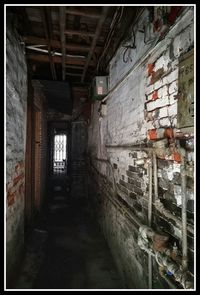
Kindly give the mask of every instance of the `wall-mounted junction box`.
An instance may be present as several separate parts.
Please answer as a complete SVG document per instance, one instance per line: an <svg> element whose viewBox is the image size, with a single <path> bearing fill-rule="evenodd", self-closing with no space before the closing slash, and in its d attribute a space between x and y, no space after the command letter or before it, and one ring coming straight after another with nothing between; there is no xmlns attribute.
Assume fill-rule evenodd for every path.
<svg viewBox="0 0 200 295"><path fill-rule="evenodd" d="M93 81L92 86L92 99L95 100L100 100L106 96L109 90L109 84L108 76L96 76Z"/></svg>

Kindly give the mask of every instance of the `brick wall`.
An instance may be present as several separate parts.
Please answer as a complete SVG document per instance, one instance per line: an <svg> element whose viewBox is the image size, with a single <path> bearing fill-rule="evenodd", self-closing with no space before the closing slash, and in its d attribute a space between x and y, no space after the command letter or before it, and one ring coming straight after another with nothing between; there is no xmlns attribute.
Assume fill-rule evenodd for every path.
<svg viewBox="0 0 200 295"><path fill-rule="evenodd" d="M159 198L166 208L181 220L181 177L180 168L181 162L179 144L184 148L186 154L187 182L187 210L188 224L193 225L194 181L193 171L194 161L193 148L188 147L193 145L193 133L188 134L180 140L176 137L177 131L177 118L178 69L179 57L194 47L193 32L194 13L192 8L186 7L164 38L157 44L145 45L142 33L138 31L136 25L136 49L132 50L130 63L123 63L122 56L123 50L121 46L110 63L110 85L111 91L106 102L107 108L107 115L100 118L99 113L100 102L95 102L92 107L91 114L91 122L89 129L88 148L90 173L90 198L93 205L96 209L96 213L109 244L125 286L129 288L148 288L148 259L145 253L137 244L138 230L139 224L148 224L148 211L149 177L147 169L149 155L148 150L133 151L129 146L134 145L153 147L157 157L158 165L158 184ZM172 220L161 214L153 205L153 229L163 231L169 235L171 245L176 242L180 251L182 250L182 237L181 228ZM188 244L189 270L193 273L194 236L188 232ZM153 288L167 286L159 276L157 262L153 262ZM139 22L146 18L146 9Z"/></svg>
<svg viewBox="0 0 200 295"><path fill-rule="evenodd" d="M8 14L7 17L6 44L6 201L6 255L7 282L9 283L15 274L17 265L19 261L24 239L24 197L25 173L24 168L26 133L26 110L27 88L27 71L23 47L20 43L20 37L17 32L13 27Z"/></svg>

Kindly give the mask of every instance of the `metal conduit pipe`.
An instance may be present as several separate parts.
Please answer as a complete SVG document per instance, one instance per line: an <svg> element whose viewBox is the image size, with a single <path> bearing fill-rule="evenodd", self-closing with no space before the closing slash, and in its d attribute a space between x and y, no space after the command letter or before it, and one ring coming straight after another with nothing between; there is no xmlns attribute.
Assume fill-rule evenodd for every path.
<svg viewBox="0 0 200 295"><path fill-rule="evenodd" d="M182 265L183 269L187 269L188 265L187 243L187 207L186 188L186 180L185 161L185 150L181 148L180 147L181 157L182 158L181 165L181 186L182 204Z"/></svg>
<svg viewBox="0 0 200 295"><path fill-rule="evenodd" d="M186 187L186 181L185 160L185 150L181 148L180 149L180 145L179 148L181 152L181 159L182 157L181 166L181 184L182 204L182 221L179 220L172 214L162 207L161 202L159 204L158 195L158 183L157 178L158 180L157 173L157 162L156 155L157 154L153 153L153 160L154 166L153 164L154 170L154 184L155 204L156 208L161 212L170 217L178 223L181 228L182 232L182 263L183 269L187 269L188 265L187 244L187 230L191 231L191 228L193 233L193 229L191 227L187 226L187 212Z"/></svg>
<svg viewBox="0 0 200 295"><path fill-rule="evenodd" d="M153 166L154 182L154 201L158 199L158 181L157 166L157 157L155 152L153 152Z"/></svg>
<svg viewBox="0 0 200 295"><path fill-rule="evenodd" d="M194 287L192 278L189 272L182 268L182 266L174 262L169 256L164 253L156 252L155 259L156 257L156 263L157 261L158 265L164 268L170 272L174 277L174 279L182 285L184 289L193 289L193 287Z"/></svg>
<svg viewBox="0 0 200 295"><path fill-rule="evenodd" d="M178 226L182 231L183 233L183 227L184 229L184 253L186 253L185 247L187 235L187 229L190 233L194 234L194 230L192 226L188 225L187 226L186 213L186 198L185 194L186 188L186 175L185 170L184 157L181 158L183 158L182 163L182 169L181 173L182 181L182 199L183 197L182 204L183 204L182 209L182 221L180 220L168 210L166 209L158 197L158 185L157 166L157 162L156 153L153 153L153 159L154 179L154 190L155 198L154 205L157 210L168 218L174 220Z"/></svg>
<svg viewBox="0 0 200 295"><path fill-rule="evenodd" d="M149 191L148 208L148 224L150 228L152 224L152 156L149 160L148 165L149 184ZM149 289L152 289L152 257L150 253L148 255L148 283Z"/></svg>
<svg viewBox="0 0 200 295"><path fill-rule="evenodd" d="M178 260L174 261L171 256L171 252L169 248L165 245L163 243L163 247L162 251L160 251L156 250L155 246L153 241L155 241L156 233L151 227L142 225L139 229L138 240L138 246L147 253L155 257L156 261L160 267L162 267L167 273L167 271L173 275L174 280L178 282L186 289L192 289L194 284L193 283L193 279L191 273L188 271L183 269L181 263L178 263Z"/></svg>
<svg viewBox="0 0 200 295"><path fill-rule="evenodd" d="M165 268L160 266L159 267L159 273L162 278L167 282L170 287L170 288L175 289L177 289L177 286L171 281L169 277L166 276Z"/></svg>
<svg viewBox="0 0 200 295"><path fill-rule="evenodd" d="M151 147L146 147L146 146L144 147L140 145L129 144L113 145L107 145L106 143L105 147L109 149L114 148L125 148L133 150L137 150L140 151L138 150L150 151L154 149Z"/></svg>

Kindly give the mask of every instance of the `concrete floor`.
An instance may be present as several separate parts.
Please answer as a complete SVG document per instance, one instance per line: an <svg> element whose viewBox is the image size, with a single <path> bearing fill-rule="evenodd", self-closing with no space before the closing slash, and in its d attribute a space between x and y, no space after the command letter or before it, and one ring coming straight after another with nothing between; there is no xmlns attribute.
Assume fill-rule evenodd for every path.
<svg viewBox="0 0 200 295"><path fill-rule="evenodd" d="M103 236L95 220L92 219L85 201L80 199L75 201L67 199L67 194L62 192L59 187L54 186L54 191L48 204L46 211L44 211L37 223L34 232L30 237L27 244L27 249L24 262L22 266L17 284L15 289L121 289L123 288L109 249Z"/></svg>

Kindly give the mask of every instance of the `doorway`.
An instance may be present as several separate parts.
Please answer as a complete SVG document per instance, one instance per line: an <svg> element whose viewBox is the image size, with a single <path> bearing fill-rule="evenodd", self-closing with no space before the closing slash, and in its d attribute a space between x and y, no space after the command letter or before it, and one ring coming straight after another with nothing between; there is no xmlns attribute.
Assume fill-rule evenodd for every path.
<svg viewBox="0 0 200 295"><path fill-rule="evenodd" d="M70 141L69 122L65 121L49 121L48 124L48 185L49 197L54 190L65 193L67 189L69 192L69 186L66 184L71 182L69 181L70 171Z"/></svg>

